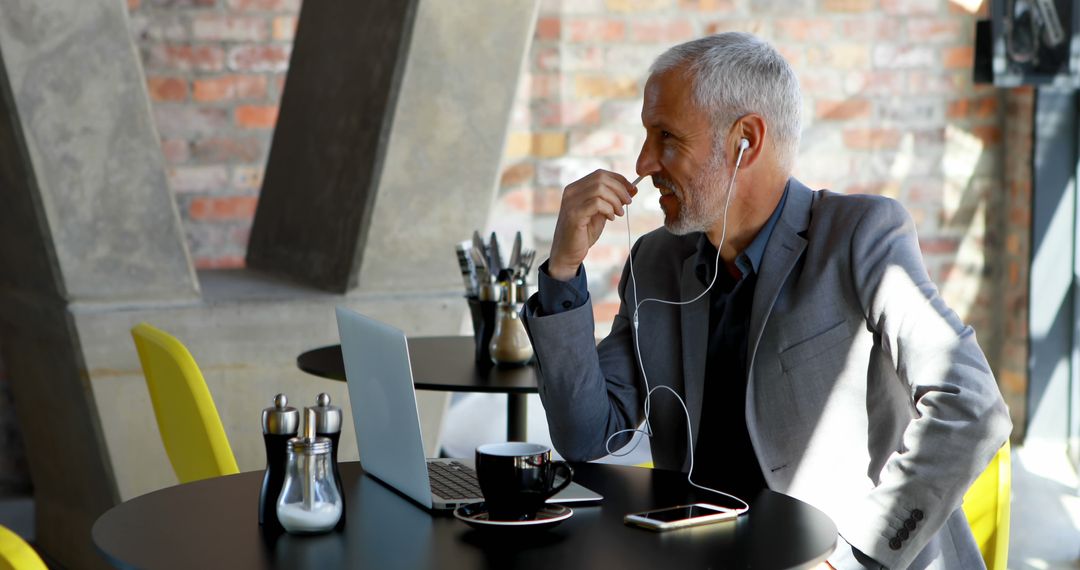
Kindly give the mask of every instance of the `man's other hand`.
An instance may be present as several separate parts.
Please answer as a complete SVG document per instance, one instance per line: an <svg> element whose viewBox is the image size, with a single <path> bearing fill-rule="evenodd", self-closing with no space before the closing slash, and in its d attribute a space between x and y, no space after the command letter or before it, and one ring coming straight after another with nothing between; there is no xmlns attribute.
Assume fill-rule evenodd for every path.
<svg viewBox="0 0 1080 570"><path fill-rule="evenodd" d="M625 177L619 174L602 170L598 170L564 188L548 265L548 273L554 279L566 281L574 277L589 250L601 235L606 222L624 214L624 205L629 204L636 190Z"/></svg>

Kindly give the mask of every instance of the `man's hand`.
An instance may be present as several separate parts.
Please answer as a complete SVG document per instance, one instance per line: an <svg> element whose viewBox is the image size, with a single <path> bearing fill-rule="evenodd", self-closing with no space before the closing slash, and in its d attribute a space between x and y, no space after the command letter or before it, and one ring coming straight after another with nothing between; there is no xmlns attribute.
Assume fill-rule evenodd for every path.
<svg viewBox="0 0 1080 570"><path fill-rule="evenodd" d="M589 250L601 235L606 222L624 214L623 205L628 204L637 191L626 178L616 173L598 170L564 188L548 264L548 273L554 279L566 281L574 277Z"/></svg>
<svg viewBox="0 0 1080 570"><path fill-rule="evenodd" d="M836 570L829 562L825 561L815 566L813 570Z"/></svg>

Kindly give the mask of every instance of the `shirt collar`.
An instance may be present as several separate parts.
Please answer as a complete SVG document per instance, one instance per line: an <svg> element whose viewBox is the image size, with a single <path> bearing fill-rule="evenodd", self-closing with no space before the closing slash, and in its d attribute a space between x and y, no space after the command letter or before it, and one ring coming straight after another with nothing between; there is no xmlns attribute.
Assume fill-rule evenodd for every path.
<svg viewBox="0 0 1080 570"><path fill-rule="evenodd" d="M787 199L790 185L790 180L785 188L781 198L773 212L749 246L737 256L735 264L744 278L752 273L756 274L760 269L761 264L767 244L780 217ZM716 249L708 239L706 234L702 233L697 244L696 273L703 284L708 285L712 279L712 273L716 265Z"/></svg>

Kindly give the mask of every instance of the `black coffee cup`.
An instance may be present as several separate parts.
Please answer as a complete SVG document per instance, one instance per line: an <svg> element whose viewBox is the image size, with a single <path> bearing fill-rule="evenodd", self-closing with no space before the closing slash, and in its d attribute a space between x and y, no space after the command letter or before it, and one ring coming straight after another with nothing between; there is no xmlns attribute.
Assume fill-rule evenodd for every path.
<svg viewBox="0 0 1080 570"><path fill-rule="evenodd" d="M571 467L564 461L551 460L551 448L541 444L518 442L483 444L476 449L475 464L480 486L491 520L510 521L533 520L545 501L569 485L573 475Z"/></svg>

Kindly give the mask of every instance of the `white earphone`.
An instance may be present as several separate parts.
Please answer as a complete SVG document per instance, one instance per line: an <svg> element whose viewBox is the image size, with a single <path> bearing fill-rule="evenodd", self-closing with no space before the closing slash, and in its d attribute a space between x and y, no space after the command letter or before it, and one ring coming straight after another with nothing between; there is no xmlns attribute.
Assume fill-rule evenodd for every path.
<svg viewBox="0 0 1080 570"><path fill-rule="evenodd" d="M609 455L618 456L628 455L636 448L637 442L626 453L614 454L610 448L611 439L623 433L642 434L652 438L652 431L649 419L652 393L659 389L665 389L672 393L682 406L687 424L690 463L687 480L692 486L733 499L743 506L734 511L741 515L749 510L749 505L741 498L697 484L692 479L694 464L694 439L688 410L682 397L671 387L663 385L650 388L640 352L639 333L639 309L645 303L650 301L670 305L687 305L695 302L707 294L716 282L719 271L720 252L726 239L727 217L736 177L744 152L750 147L748 138L740 138L739 151L729 184L724 210L722 231L720 241L718 245L713 277L707 288L696 297L688 301L676 301L648 298L638 301L638 296L632 255L628 257L634 304L632 337L634 341L635 356L646 388L644 429L631 428L614 432L605 442L605 449ZM624 205L625 218L627 226L628 242L632 251L633 245L630 230L628 205ZM641 175L631 185L636 186L645 175Z"/></svg>

